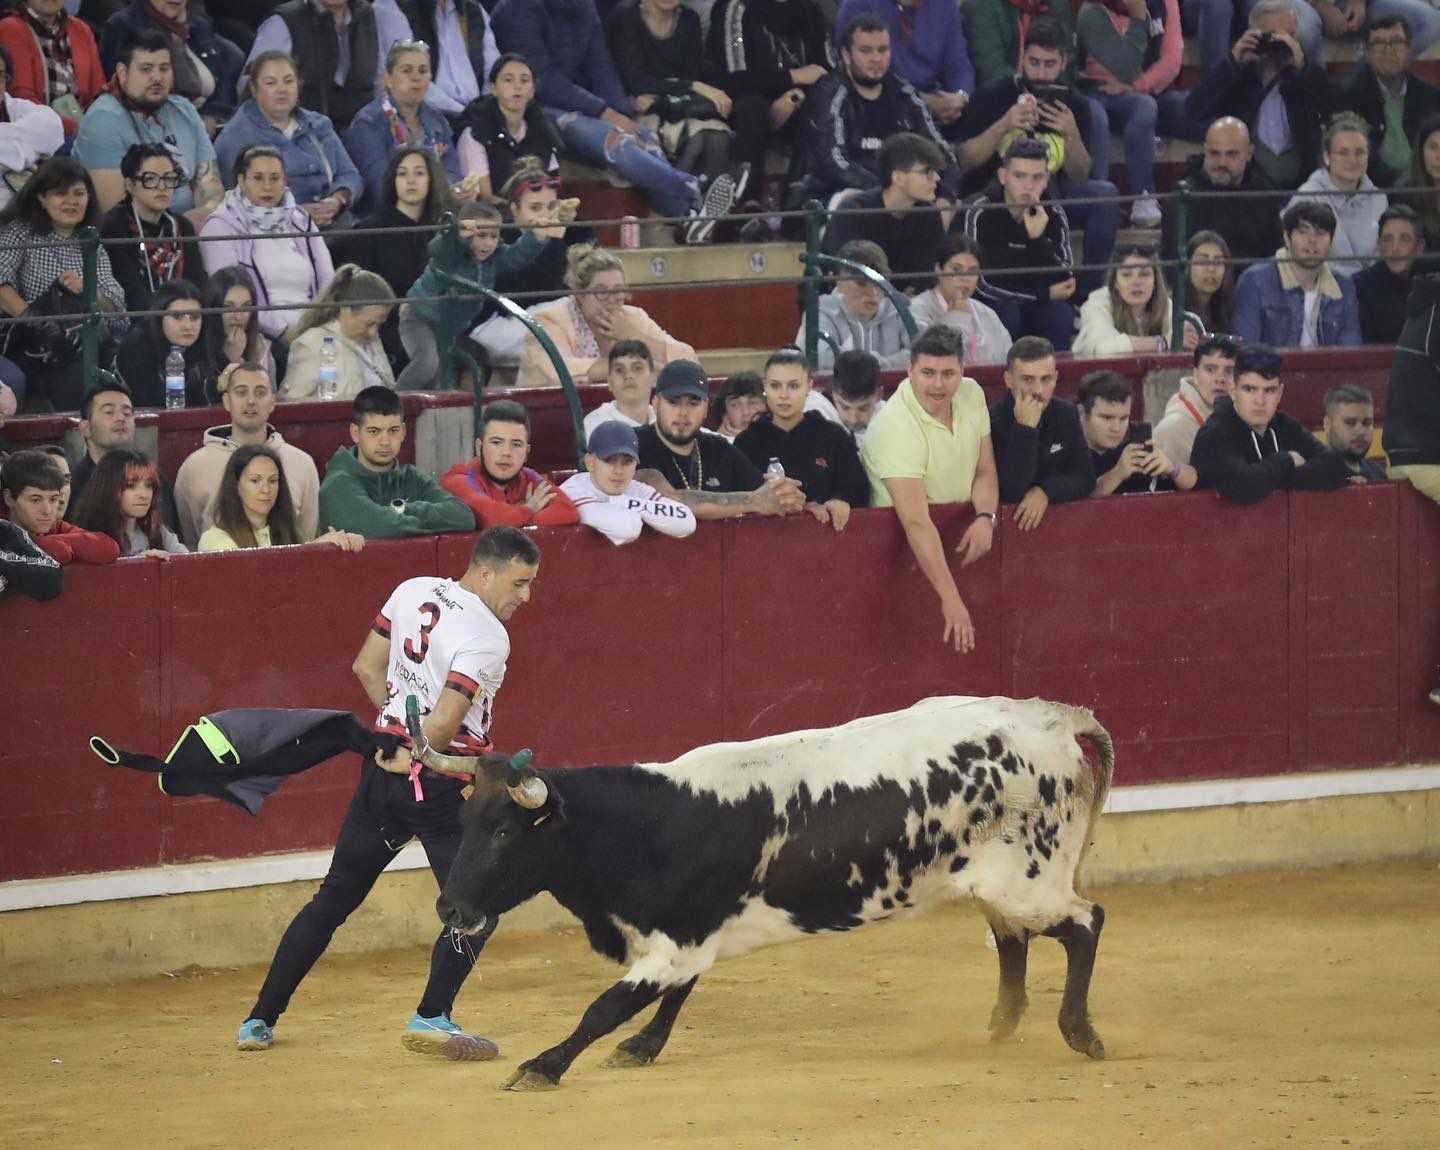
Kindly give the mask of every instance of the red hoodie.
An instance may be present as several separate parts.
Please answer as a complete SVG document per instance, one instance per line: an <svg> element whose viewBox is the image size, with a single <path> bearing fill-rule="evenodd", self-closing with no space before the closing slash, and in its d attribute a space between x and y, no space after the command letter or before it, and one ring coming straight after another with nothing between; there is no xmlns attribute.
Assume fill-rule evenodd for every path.
<svg viewBox="0 0 1440 1150"><path fill-rule="evenodd" d="M532 513L525 500L535 486L547 480L540 474L526 467L503 488L485 474L477 457L468 463L455 464L438 480L442 488L464 502L474 513L481 529L497 525L520 527L577 524L579 520L578 512L568 496L553 484L554 496L540 512Z"/></svg>
<svg viewBox="0 0 1440 1150"><path fill-rule="evenodd" d="M117 561L120 556L119 544L107 535L78 528L62 520L58 520L48 534L35 538L35 543L61 565L77 561L99 564L109 564Z"/></svg>

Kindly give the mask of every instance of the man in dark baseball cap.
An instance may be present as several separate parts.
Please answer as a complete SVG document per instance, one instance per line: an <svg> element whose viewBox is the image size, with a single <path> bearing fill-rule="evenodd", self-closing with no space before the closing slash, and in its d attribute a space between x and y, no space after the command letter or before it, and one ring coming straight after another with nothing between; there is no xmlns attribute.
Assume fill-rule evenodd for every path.
<svg viewBox="0 0 1440 1150"><path fill-rule="evenodd" d="M761 472L723 437L704 429L709 403L709 379L701 365L686 359L668 362L657 377L652 399L657 421L639 430L640 470L636 477L690 507L699 519L729 518L754 514L779 515L803 511L804 495L798 484L788 478L767 485Z"/></svg>

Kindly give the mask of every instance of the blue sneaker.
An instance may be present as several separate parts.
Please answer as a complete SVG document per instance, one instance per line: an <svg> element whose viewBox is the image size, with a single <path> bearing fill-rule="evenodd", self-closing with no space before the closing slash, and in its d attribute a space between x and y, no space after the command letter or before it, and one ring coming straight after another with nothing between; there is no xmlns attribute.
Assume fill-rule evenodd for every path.
<svg viewBox="0 0 1440 1150"><path fill-rule="evenodd" d="M454 1061L483 1061L495 1058L499 1051L495 1043L486 1038L467 1034L445 1014L422 1018L417 1012L411 1019L402 1037L402 1044L413 1052L431 1055Z"/></svg>
<svg viewBox="0 0 1440 1150"><path fill-rule="evenodd" d="M241 1024L237 1037L237 1048L242 1051L266 1050L270 1048L274 1040L273 1029L262 1020L257 1018L250 1018Z"/></svg>

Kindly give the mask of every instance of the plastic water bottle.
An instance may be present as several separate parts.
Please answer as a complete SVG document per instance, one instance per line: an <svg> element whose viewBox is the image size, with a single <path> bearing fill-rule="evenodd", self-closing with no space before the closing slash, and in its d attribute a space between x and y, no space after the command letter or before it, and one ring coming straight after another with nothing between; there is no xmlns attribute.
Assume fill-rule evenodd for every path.
<svg viewBox="0 0 1440 1150"><path fill-rule="evenodd" d="M764 472L764 478L767 483L773 484L785 478L786 474L782 464L777 457L771 457L769 460Z"/></svg>
<svg viewBox="0 0 1440 1150"><path fill-rule="evenodd" d="M183 353L179 347L171 346L164 365L165 379L165 405L167 409L183 409L186 405L186 366Z"/></svg>
<svg viewBox="0 0 1440 1150"><path fill-rule="evenodd" d="M321 400L334 400L337 394L338 374L338 354L334 338L325 335L319 354L317 398Z"/></svg>

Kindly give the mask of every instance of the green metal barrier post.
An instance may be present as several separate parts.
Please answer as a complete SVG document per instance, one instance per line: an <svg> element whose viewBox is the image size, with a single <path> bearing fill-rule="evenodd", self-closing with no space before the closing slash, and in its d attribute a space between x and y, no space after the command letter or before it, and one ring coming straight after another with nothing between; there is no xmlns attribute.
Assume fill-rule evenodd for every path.
<svg viewBox="0 0 1440 1150"><path fill-rule="evenodd" d="M82 296L86 317L81 325L82 376L84 393L88 393L101 383L114 384L121 382L115 374L99 367L100 333L104 322L98 303L98 254L101 248L99 232L88 226L80 231L79 237L82 242Z"/></svg>
<svg viewBox="0 0 1440 1150"><path fill-rule="evenodd" d="M1191 188L1187 180L1181 180L1176 184L1173 221L1174 251L1170 254L1174 262L1171 270L1170 283L1172 311L1172 335L1169 345L1172 351L1182 350L1184 346L1185 302L1185 287L1188 279L1186 241Z"/></svg>
<svg viewBox="0 0 1440 1150"><path fill-rule="evenodd" d="M818 201L812 199L805 204L806 220L806 249L801 258L805 267L803 288L804 352L808 367L813 372L818 364L818 339L819 329L818 308L820 275L819 270L820 240L825 218L825 207Z"/></svg>

